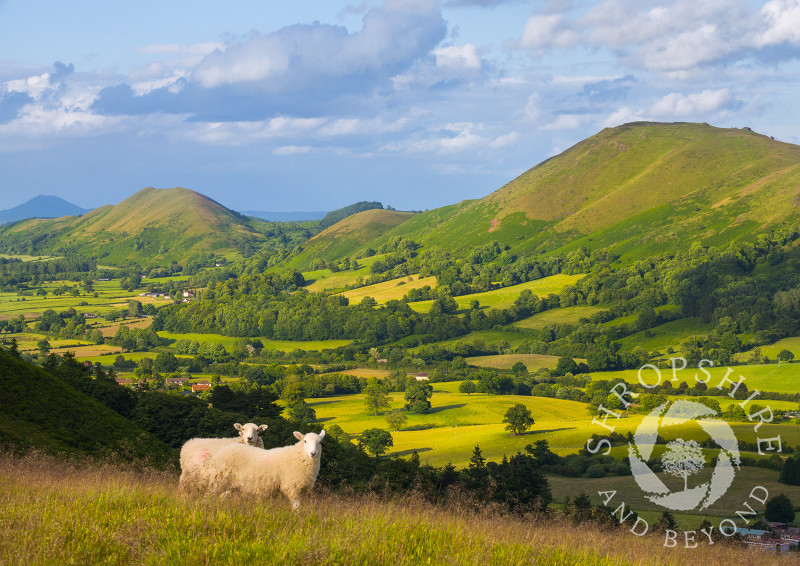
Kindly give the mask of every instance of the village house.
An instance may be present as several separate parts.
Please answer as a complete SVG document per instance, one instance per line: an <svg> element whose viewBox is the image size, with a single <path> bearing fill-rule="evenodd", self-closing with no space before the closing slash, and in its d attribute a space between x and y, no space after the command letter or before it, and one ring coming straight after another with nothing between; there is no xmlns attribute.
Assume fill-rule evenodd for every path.
<svg viewBox="0 0 800 566"><path fill-rule="evenodd" d="M116 378L115 380L119 386L132 386L134 382L134 380L133 379L125 378Z"/></svg>
<svg viewBox="0 0 800 566"><path fill-rule="evenodd" d="M207 381L202 381L192 384L192 392L194 393L210 389L211 387L211 383Z"/></svg>
<svg viewBox="0 0 800 566"><path fill-rule="evenodd" d="M427 381L430 379L429 378L428 374L424 372L420 372L415 376L417 381Z"/></svg>
<svg viewBox="0 0 800 566"><path fill-rule="evenodd" d="M194 291L186 290L185 289L182 293L182 296L185 298L190 298L194 297Z"/></svg>
<svg viewBox="0 0 800 566"><path fill-rule="evenodd" d="M189 380L188 378L180 377L176 377L172 378L166 378L165 382L167 386L168 385L177 385L182 387L183 386L187 384Z"/></svg>

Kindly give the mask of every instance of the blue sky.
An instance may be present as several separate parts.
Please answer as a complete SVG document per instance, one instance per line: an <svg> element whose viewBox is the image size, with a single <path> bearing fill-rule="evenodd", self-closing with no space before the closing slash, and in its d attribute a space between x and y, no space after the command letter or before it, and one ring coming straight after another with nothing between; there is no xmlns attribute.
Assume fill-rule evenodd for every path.
<svg viewBox="0 0 800 566"><path fill-rule="evenodd" d="M789 143L800 143L800 0L684 0L672 1L367 0L363 2L246 0L114 3L85 0L79 3L0 0L0 208L11 208L39 194L54 194L87 208L117 203L145 186L192 188L235 210L329 210L361 200L378 200L399 209L426 209L484 196L539 162L608 127L636 120L707 122L720 127L748 127Z"/></svg>

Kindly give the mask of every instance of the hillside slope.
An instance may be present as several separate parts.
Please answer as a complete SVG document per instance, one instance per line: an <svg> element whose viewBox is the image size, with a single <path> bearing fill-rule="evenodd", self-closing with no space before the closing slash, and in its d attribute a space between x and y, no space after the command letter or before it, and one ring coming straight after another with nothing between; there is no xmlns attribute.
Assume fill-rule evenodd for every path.
<svg viewBox="0 0 800 566"><path fill-rule="evenodd" d="M136 459L149 458L156 462L169 462L174 456L170 448L117 413L36 366L22 361L0 349L0 444L6 443L53 452L101 456L113 453L122 453Z"/></svg>
<svg viewBox="0 0 800 566"><path fill-rule="evenodd" d="M319 258L328 261L350 256L362 248L369 242L388 232L412 218L415 214L408 212L393 211L381 209L370 209L351 215L324 230L306 242L300 255L292 259L288 266L293 268L302 267L307 267L313 259Z"/></svg>
<svg viewBox="0 0 800 566"><path fill-rule="evenodd" d="M496 240L520 252L549 251L565 245L595 248L614 247L622 255L640 256L692 245L693 241L716 244L744 237L797 216L800 203L800 148L745 129L722 129L703 124L670 124L638 122L607 129L531 169L483 199L464 202L423 213L379 239L375 246L390 237L402 235L429 245L438 245L451 251Z"/></svg>
<svg viewBox="0 0 800 566"><path fill-rule="evenodd" d="M51 220L34 219L16 223L0 230L0 236L5 250L20 253L51 253L65 249L71 249L81 254L102 259L104 263L122 263L126 261L185 261L192 255L214 252L218 255L230 255L252 247L265 238L254 227L252 221L228 209L203 195L185 188L157 189L151 187L143 189L117 205L109 205L98 208L80 217L70 217Z"/></svg>

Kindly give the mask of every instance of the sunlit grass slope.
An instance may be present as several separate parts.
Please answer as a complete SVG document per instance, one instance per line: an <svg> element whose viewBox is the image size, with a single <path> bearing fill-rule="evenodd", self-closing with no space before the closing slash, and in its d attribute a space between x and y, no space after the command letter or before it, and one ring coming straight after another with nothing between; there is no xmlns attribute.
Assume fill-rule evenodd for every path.
<svg viewBox="0 0 800 566"><path fill-rule="evenodd" d="M763 564L768 555L719 544L690 550L664 548L662 536L636 537L624 529L603 529L590 525L573 525L554 516L547 520L504 516L490 512L476 513L461 505L435 508L412 496L392 501L370 496L330 494L317 488L295 513L283 499L234 499L222 502L212 497L183 498L178 494L176 475L134 471L108 466L82 466L39 457L16 459L3 455L0 459L0 521L9 536L0 537L0 563L36 566L56 564L224 564L228 565L281 564L347 565L354 564L395 565L444 564L536 564L540 566L694 565L717 566L732 564L754 566ZM770 554L767 560L773 564L788 563L793 559Z"/></svg>

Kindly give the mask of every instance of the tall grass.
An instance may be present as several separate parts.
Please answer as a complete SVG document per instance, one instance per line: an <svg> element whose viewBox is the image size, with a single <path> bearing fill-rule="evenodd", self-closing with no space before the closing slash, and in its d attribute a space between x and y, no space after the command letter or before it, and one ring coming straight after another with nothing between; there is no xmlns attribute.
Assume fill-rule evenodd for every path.
<svg viewBox="0 0 800 566"><path fill-rule="evenodd" d="M177 478L173 473L139 470L111 465L71 463L41 455L16 456L2 453L0 465L0 564L411 564L523 564L557 565L732 564L743 565L782 562L778 558L718 544L691 550L665 549L659 537L638 538L625 531L533 517L508 517L493 511L475 512L465 504L434 508L411 495L397 501L371 496L326 493L318 490L308 497L299 512L292 512L286 500L184 498L177 494Z"/></svg>

